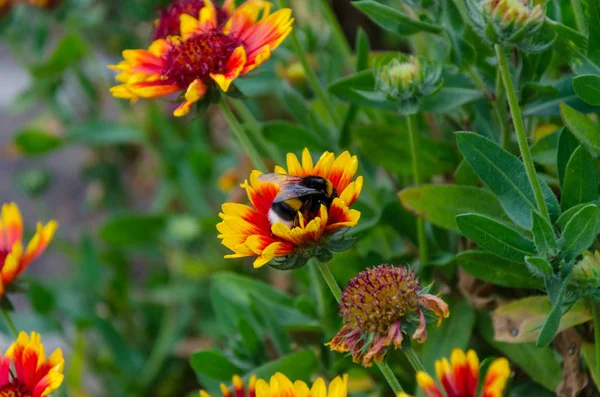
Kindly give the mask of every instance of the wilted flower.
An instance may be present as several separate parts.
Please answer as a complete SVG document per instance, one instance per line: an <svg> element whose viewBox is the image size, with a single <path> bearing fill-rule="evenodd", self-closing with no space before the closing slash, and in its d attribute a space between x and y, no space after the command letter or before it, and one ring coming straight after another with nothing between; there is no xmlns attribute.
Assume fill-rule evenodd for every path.
<svg viewBox="0 0 600 397"><path fill-rule="evenodd" d="M2 212L0 220L0 265L0 298L4 295L7 285L28 267L28 265L42 253L53 238L57 225L56 221L50 221L44 226L40 223L37 224L37 231L23 253L23 230L22 217L18 207L15 203L2 204Z"/></svg>
<svg viewBox="0 0 600 397"><path fill-rule="evenodd" d="M318 378L313 384L310 389L304 381L295 381L294 383L284 375L280 373L277 373L271 377L269 384L264 379L259 379L256 384L256 396L259 397L324 397L346 397L348 386L348 376L337 377L330 383L328 389L323 378Z"/></svg>
<svg viewBox="0 0 600 397"><path fill-rule="evenodd" d="M539 51L545 49L551 43L544 43L536 42L537 34L541 29L545 20L545 13L542 5L533 6L533 0L467 0L466 3L469 10L469 14L474 30L484 39L494 44L501 44L507 46L516 46L531 51Z"/></svg>
<svg viewBox="0 0 600 397"><path fill-rule="evenodd" d="M340 315L344 321L344 325L340 332L328 343L331 349L342 353L351 352L353 361L367 367L372 365L373 361L382 362L389 348L401 349L406 335L422 344L427 338L426 324L427 326L426 313L437 317L439 326L443 318L447 318L449 314L448 305L441 299L424 291L419 284L414 272L404 267L397 267L386 265L381 265L363 271L350 281L343 293L340 305Z"/></svg>
<svg viewBox="0 0 600 397"><path fill-rule="evenodd" d="M140 98L152 98L164 96L185 90L185 100L174 112L174 116L182 116L188 113L194 103L204 98L208 91L218 87L226 93L235 79L250 72L269 59L272 51L279 46L291 31L293 20L290 9L282 9L270 14L271 4L261 0L249 0L232 11L231 17L223 24L219 22L219 13L211 0L204 0L204 5L201 9L197 18L187 14L180 14L180 35L155 40L147 50L123 50L124 61L109 67L120 72L116 78L121 84L110 88L114 97L129 99L133 102Z"/></svg>
<svg viewBox="0 0 600 397"><path fill-rule="evenodd" d="M24 332L20 332L17 340L8 349L2 358L0 354L0 396L13 397L45 397L60 387L64 377L63 373L64 361L61 349L56 349L50 357L46 358L40 335L34 332L29 336Z"/></svg>
<svg viewBox="0 0 600 397"><path fill-rule="evenodd" d="M460 349L454 349L449 362L444 358L435 362L437 376L445 392L447 397L476 397L477 395L480 370L479 365L479 359L477 355L473 350L469 350L466 354ZM506 386L507 381L510 375L510 369L508 361L504 358L500 358L493 361L488 368L480 394L481 397L501 397ZM416 376L417 382L427 397L443 397L444 395L440 390L431 376L425 372L419 371ZM411 397L404 393L399 393L397 397Z"/></svg>
<svg viewBox="0 0 600 397"><path fill-rule="evenodd" d="M168 7L159 11L159 16L155 21L154 39L165 39L169 36L178 36L180 33L180 18L182 14L186 14L195 17L199 16L201 10L205 4L205 0L175 0ZM217 16L217 24L220 26L225 23L235 8L234 0L226 0L221 8L218 4L214 4Z"/></svg>
<svg viewBox="0 0 600 397"><path fill-rule="evenodd" d="M361 213L349 208L357 199L362 188L363 180L360 176L353 181L358 167L358 158L345 152L337 157L332 153L325 152L315 166L309 152L306 148L302 154L302 165L292 152L287 155L287 170L279 166L275 166L275 173L281 175L284 180L288 176L297 179L311 176L321 178L330 183L332 188L330 205L320 204L314 214L304 211L304 202L297 198L289 203L288 209L296 208L297 214L293 220L286 224L271 212L272 206L276 197L282 188L278 183L260 181L261 172L254 170L242 185L246 190L252 206L236 203L225 203L219 215L223 221L217 225L222 244L234 252L225 258L234 258L256 256L253 267L260 267L270 262L271 266L283 269L292 269L304 265L309 258L314 257L324 260L330 259L331 251L346 249L350 241L344 238L341 229L356 226Z"/></svg>
<svg viewBox="0 0 600 397"><path fill-rule="evenodd" d="M390 57L386 55L375 60L374 65L376 88L378 92L372 99L380 96L382 100L394 101L398 103L399 111L404 114L410 114L418 111L418 104L421 97L432 95L440 89L443 83L441 76L441 67L425 61L420 60L414 56L407 57L403 55Z"/></svg>
<svg viewBox="0 0 600 397"><path fill-rule="evenodd" d="M233 395L229 388L225 384L221 384L220 386L223 397L231 397L234 395L237 397L256 397L255 388L256 380L256 376L251 376L248 385L247 394L246 392L244 383L241 377L235 374L232 379L233 389ZM200 397L211 397L211 395L202 389L200 392Z"/></svg>

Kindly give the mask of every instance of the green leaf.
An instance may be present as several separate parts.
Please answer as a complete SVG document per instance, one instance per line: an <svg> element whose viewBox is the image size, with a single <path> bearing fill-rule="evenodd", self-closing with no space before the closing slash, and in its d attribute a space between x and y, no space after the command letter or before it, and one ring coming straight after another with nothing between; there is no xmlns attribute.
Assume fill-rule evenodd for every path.
<svg viewBox="0 0 600 397"><path fill-rule="evenodd" d="M420 107L420 111L427 111L435 113L448 113L458 108L464 104L469 103L484 98L485 94L483 91L468 88L452 87L448 87L444 86L436 93L430 96L423 97Z"/></svg>
<svg viewBox="0 0 600 397"><path fill-rule="evenodd" d="M144 138L143 132L137 128L123 125L115 122L105 121L92 121L88 123L75 125L68 130L67 138L92 146L99 146L125 144L133 144L143 142Z"/></svg>
<svg viewBox="0 0 600 397"><path fill-rule="evenodd" d="M580 146L572 155L568 163L565 171L564 180L562 187L561 208L564 211L576 205L593 201L598 199L598 183L595 163L592 157L584 147Z"/></svg>
<svg viewBox="0 0 600 397"><path fill-rule="evenodd" d="M465 300L460 300L450 306L450 310L451 316L443 321L440 327L431 327L428 331L427 343L423 345L423 348L420 353L420 357L428 373L435 373L435 361L443 357L450 357L453 349L458 348L466 350L470 341L475 319L474 311Z"/></svg>
<svg viewBox="0 0 600 397"><path fill-rule="evenodd" d="M477 278L490 283L506 287L515 288L532 288L543 289L543 281L533 278L525 265L504 259L494 254L483 251L474 250L459 253L456 257L457 263L466 271Z"/></svg>
<svg viewBox="0 0 600 397"><path fill-rule="evenodd" d="M560 129L539 139L535 142L531 148L532 159L538 164L543 165L549 167L555 166L557 161L557 149L559 144L560 136Z"/></svg>
<svg viewBox="0 0 600 397"><path fill-rule="evenodd" d="M68 34L63 37L56 47L49 60L45 63L32 69L33 73L36 77L46 77L61 74L64 70L78 62L80 60L87 54L88 50L87 44L82 40L82 36L77 34Z"/></svg>
<svg viewBox="0 0 600 397"><path fill-rule="evenodd" d="M563 120L568 129L585 145L597 154L600 154L600 127L582 113L565 104L561 104L560 107Z"/></svg>
<svg viewBox="0 0 600 397"><path fill-rule="evenodd" d="M533 242L525 238L517 231L503 224L481 215L472 213L456 216L456 223L463 234L481 247L504 258L521 263L525 263L525 257L535 255L536 248Z"/></svg>
<svg viewBox="0 0 600 397"><path fill-rule="evenodd" d="M589 32L588 37L588 55L592 56L597 54L600 49L600 3L594 0L583 0L582 4L584 8L584 13L587 18ZM595 375L600 376L600 373Z"/></svg>
<svg viewBox="0 0 600 397"><path fill-rule="evenodd" d="M352 4L364 13L379 26L388 31L401 35L410 35L422 31L439 34L442 30L440 27L424 22L412 18L400 11L395 9L371 0L354 1Z"/></svg>
<svg viewBox="0 0 600 397"><path fill-rule="evenodd" d="M371 124L367 126L361 126L353 130L353 140L359 148L362 155L376 164L394 173L407 177L412 176L411 153L410 149L406 142L408 142L408 130L405 124L389 125ZM420 168L424 178L453 171L458 160L455 150L449 145L423 136L419 138L420 152Z"/></svg>
<svg viewBox="0 0 600 397"><path fill-rule="evenodd" d="M509 217L517 224L525 228L530 229L532 225L531 213L537 210L533 193L523 163L516 157L488 139L472 132L456 132L458 145L466 160L475 172L497 197ZM544 181L540 180L549 211L554 216L558 211L558 204L552 192Z"/></svg>
<svg viewBox="0 0 600 397"><path fill-rule="evenodd" d="M459 232L460 230L456 222L457 215L474 212L481 214L500 221L507 221L508 219L497 200L492 193L485 189L467 186L447 185L423 185L404 189L398 194L398 196L404 208L440 227Z"/></svg>
<svg viewBox="0 0 600 397"><path fill-rule="evenodd" d="M595 110L595 107L586 103L578 97L573 88L572 77L567 77L553 84L558 91L558 94L553 97L545 97L532 103L526 104L523 109L523 115L527 117L530 116L551 116L560 115L560 111L559 104L564 103L582 112L591 112Z"/></svg>
<svg viewBox="0 0 600 397"><path fill-rule="evenodd" d="M35 311L40 314L45 316L49 315L52 311L55 305L55 299L54 295L51 290L35 280L31 280L29 284L29 288L27 292L32 306Z"/></svg>
<svg viewBox="0 0 600 397"><path fill-rule="evenodd" d="M595 204L590 204L585 206L574 215L565 226L563 233L559 241L559 245L567 261L578 257L582 252L590 247L597 237L600 226L600 211Z"/></svg>
<svg viewBox="0 0 600 397"><path fill-rule="evenodd" d="M580 210L588 205L588 203L583 203L585 204L580 204L570 208L570 209L566 211L560 216L556 222L556 224L559 228L564 230L567 224L572 218L575 214L579 212ZM594 204L597 206L600 204L597 200Z"/></svg>
<svg viewBox="0 0 600 397"><path fill-rule="evenodd" d="M494 331L486 314L482 314L478 319L478 323L481 334L486 341L518 366L533 380L553 392L556 390L563 376L562 369L553 349L546 347L538 347L531 343L522 343L516 344L499 342L494 340Z"/></svg>
<svg viewBox="0 0 600 397"><path fill-rule="evenodd" d="M452 43L451 52L451 56L452 60L461 70L465 70L466 67L473 64L476 60L477 53L473 45L463 38L462 35L449 30L447 30L448 37L449 37Z"/></svg>
<svg viewBox="0 0 600 397"><path fill-rule="evenodd" d="M517 344L536 341L541 330L540 326L552 310L552 306L547 295L536 295L516 300L502 305L494 310L492 314L495 329L494 336L496 341ZM582 300L580 300L565 313L560 322L559 332L566 329L588 322L591 318L591 313Z"/></svg>
<svg viewBox="0 0 600 397"><path fill-rule="evenodd" d="M588 368L597 368L597 361L595 345L593 343L585 342L581 346L581 351L583 359L586 364ZM590 371L593 381L598 389L600 389L600 374L593 370Z"/></svg>
<svg viewBox="0 0 600 397"><path fill-rule="evenodd" d="M553 341L556 334L559 328L560 322L563 312L562 308L564 299L564 293L559 293L558 299L547 317L544 322L541 330L538 336L536 343L537 346L548 346ZM561 290L566 290L566 286L561 288Z"/></svg>
<svg viewBox="0 0 600 397"><path fill-rule="evenodd" d="M558 243L552 226L547 219L543 217L536 212L533 212L533 222L532 229L533 239L539 255L546 257L553 257L558 249Z"/></svg>
<svg viewBox="0 0 600 397"><path fill-rule="evenodd" d="M206 376L212 379L225 382L230 382L233 375L238 375L242 373L241 369L232 363L229 359L219 352L208 350L204 350L194 353L190 358L190 365L195 372Z"/></svg>
<svg viewBox="0 0 600 397"><path fill-rule="evenodd" d="M38 155L45 154L59 148L62 142L61 138L52 135L45 131L31 128L27 128L17 132L14 137L14 143L20 152L29 155Z"/></svg>
<svg viewBox="0 0 600 397"><path fill-rule="evenodd" d="M323 142L322 136L327 136L329 132L327 127L319 117L317 113L311 109L303 96L296 90L287 84L283 84L281 90L283 99L289 111L294 117L299 122L307 129L312 136L320 142Z"/></svg>
<svg viewBox="0 0 600 397"><path fill-rule="evenodd" d="M300 125L284 121L274 121L264 124L262 132L265 139L277 146L279 150L286 152L300 152L306 147L315 151L324 151L325 147L321 139L313 132L309 129L305 128Z"/></svg>
<svg viewBox="0 0 600 397"><path fill-rule="evenodd" d="M261 298L259 294L254 294L251 298L251 309L256 315L262 319L271 341L272 341L277 352L282 355L291 353L290 348L291 343L290 338L280 322L280 318L274 314L269 306L268 302Z"/></svg>
<svg viewBox="0 0 600 397"><path fill-rule="evenodd" d="M546 18L547 23L544 26L544 32L547 38L554 38L553 46L555 52L563 57L568 62L570 67L578 74L591 73L596 73L600 72L600 66L586 55L587 40L585 36L571 28ZM548 30L550 27L550 33Z"/></svg>
<svg viewBox="0 0 600 397"><path fill-rule="evenodd" d="M535 277L542 278L553 277L553 269L551 264L547 260L542 257L532 257L528 256L524 258L527 266L530 271Z"/></svg>
<svg viewBox="0 0 600 397"><path fill-rule="evenodd" d="M100 228L99 233L100 237L107 243L112 245L131 246L149 246L155 244L164 230L166 225L166 217L159 215L151 215L126 213L126 214L114 215L107 219Z"/></svg>
<svg viewBox="0 0 600 397"><path fill-rule="evenodd" d="M580 145L579 141L575 137L566 127L561 130L560 137L558 146L557 157L557 165L559 180L562 187L564 179L564 175L568 161L569 161L573 153Z"/></svg>
<svg viewBox="0 0 600 397"><path fill-rule="evenodd" d="M588 74L579 76L573 78L573 88L575 92L582 100L591 105L600 106L600 76Z"/></svg>
<svg viewBox="0 0 600 397"><path fill-rule="evenodd" d="M284 373L289 379L309 381L311 376L319 367L319 362L315 354L312 350L304 350L289 355L275 361L269 363L252 371L259 379L268 379L277 372Z"/></svg>

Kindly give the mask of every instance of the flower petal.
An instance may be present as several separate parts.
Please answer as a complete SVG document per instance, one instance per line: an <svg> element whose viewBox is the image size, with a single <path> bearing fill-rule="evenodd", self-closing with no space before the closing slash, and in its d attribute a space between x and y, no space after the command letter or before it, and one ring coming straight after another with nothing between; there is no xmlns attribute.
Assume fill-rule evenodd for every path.
<svg viewBox="0 0 600 397"><path fill-rule="evenodd" d="M227 92L231 84L241 73L246 63L246 52L243 46L238 46L233 52L229 58L226 65L226 72L222 74L212 73L211 72L210 76L224 92Z"/></svg>
<svg viewBox="0 0 600 397"><path fill-rule="evenodd" d="M200 79L195 79L189 86L186 92L185 97L185 101L175 109L174 113L173 113L175 117L180 117L186 115L190 111L192 104L193 104L203 98L208 88Z"/></svg>

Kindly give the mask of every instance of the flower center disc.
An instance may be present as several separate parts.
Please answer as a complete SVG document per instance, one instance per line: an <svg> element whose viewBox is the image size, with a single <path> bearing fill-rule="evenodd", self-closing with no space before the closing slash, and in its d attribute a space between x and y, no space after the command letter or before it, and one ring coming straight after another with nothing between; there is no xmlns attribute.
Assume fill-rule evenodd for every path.
<svg viewBox="0 0 600 397"><path fill-rule="evenodd" d="M154 39L165 38L174 35L179 35L180 31L180 16L183 14L187 14L197 18L199 15L200 11L204 6L204 0L180 0L173 3L167 8L160 11L159 16L154 34ZM217 17L218 25L220 26L226 22L228 16L226 11L217 4L213 4L217 12Z"/></svg>
<svg viewBox="0 0 600 397"><path fill-rule="evenodd" d="M186 41L172 47L167 54L164 68L162 74L170 80L175 82L185 88L195 80L199 79L205 82L210 81L210 73L224 73L226 70L226 64L234 50L242 44L241 40L235 38L224 34L216 29L197 34L187 39Z"/></svg>
<svg viewBox="0 0 600 397"><path fill-rule="evenodd" d="M10 383L0 387L0 397L31 397L31 393L29 393L22 385Z"/></svg>

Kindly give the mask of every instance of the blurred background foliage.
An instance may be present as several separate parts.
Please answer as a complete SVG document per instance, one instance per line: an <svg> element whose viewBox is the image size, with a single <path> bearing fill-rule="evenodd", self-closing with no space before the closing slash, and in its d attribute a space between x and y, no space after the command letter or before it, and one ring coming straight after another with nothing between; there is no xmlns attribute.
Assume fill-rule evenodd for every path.
<svg viewBox="0 0 600 397"><path fill-rule="evenodd" d="M378 371L362 369L322 345L340 328L336 305L323 284L315 284L306 267L291 273L264 269L253 271L250 261L222 259L227 250L218 243L216 227L221 203L246 198L239 185L251 171L251 164L235 144L219 111L212 108L180 120L170 116L174 104L158 100L133 104L113 99L108 92L115 75L105 67L118 61L122 49L147 47L157 10L169 2L156 0L53 0L46 8L22 4L1 11L0 28L4 57L27 75L27 86L1 111L3 119L18 119L18 128L2 129L3 159L2 201L19 200L26 208L26 223L31 229L35 219L57 218L62 225L52 247L58 256L36 262L26 280L26 299L15 299L17 327L54 335L67 352L65 396L195 396L200 386L216 394L220 382L230 383L232 374L268 376L279 370L294 380L349 372L353 396L391 394ZM493 50L468 27L460 1L419 2L381 1L436 29L400 24L382 18L383 30L347 1L293 0L297 34L322 84L334 98L343 125L335 135L323 105L313 94L288 40L261 70L237 84L248 99L228 99L251 137L262 137L268 144L260 148L265 157L279 164L287 152L349 149L359 156L366 187L355 207L362 212L359 242L349 251L335 255L329 265L342 286L365 267L382 263L413 264L417 257L414 211L427 219L431 261L418 269L424 285L432 281L450 303L451 317L439 328L430 330L429 339L417 352L431 372L435 359L450 353L453 347L476 347L481 356L507 356L516 366L511 395L552 396L561 382L572 382L584 369L564 366L560 346L536 347L532 340L498 340L498 332L519 333L509 311L503 318L513 327L492 322L490 309L519 298L536 297L539 284L525 269L486 252L459 253L474 244L461 235L454 219L462 207L507 220L500 206L459 154L454 131L474 131L497 142L509 116L507 106L499 106L499 120L492 106L496 76ZM575 94L572 78L600 64L600 52L590 53L586 62L574 61L573 47L558 40L548 51L517 57L514 71L528 130L533 140L532 154L542 177L556 191L559 184L556 161L560 135L560 101L585 114L600 110ZM372 89L374 83L368 54L392 49L419 55L443 64L444 88L425 101L418 121L424 178L441 185L401 193L399 203L397 192L413 183L405 120L355 94L357 89ZM577 342L581 345L583 367L595 364L589 309L575 306L569 327L578 326ZM554 0L545 5L550 18L574 29L576 25L569 1ZM390 365L409 391L414 385L414 373L403 356L393 353ZM45 162L47 158L75 171L67 182L81 187L73 191L55 183L63 178ZM528 301L512 309L528 311L518 318L544 318L551 308ZM344 37L328 23L331 11L339 21ZM2 71L2 85L11 85L11 75ZM596 389L591 380L584 394L594 395ZM516 142L509 141L509 150L516 153Z"/></svg>

